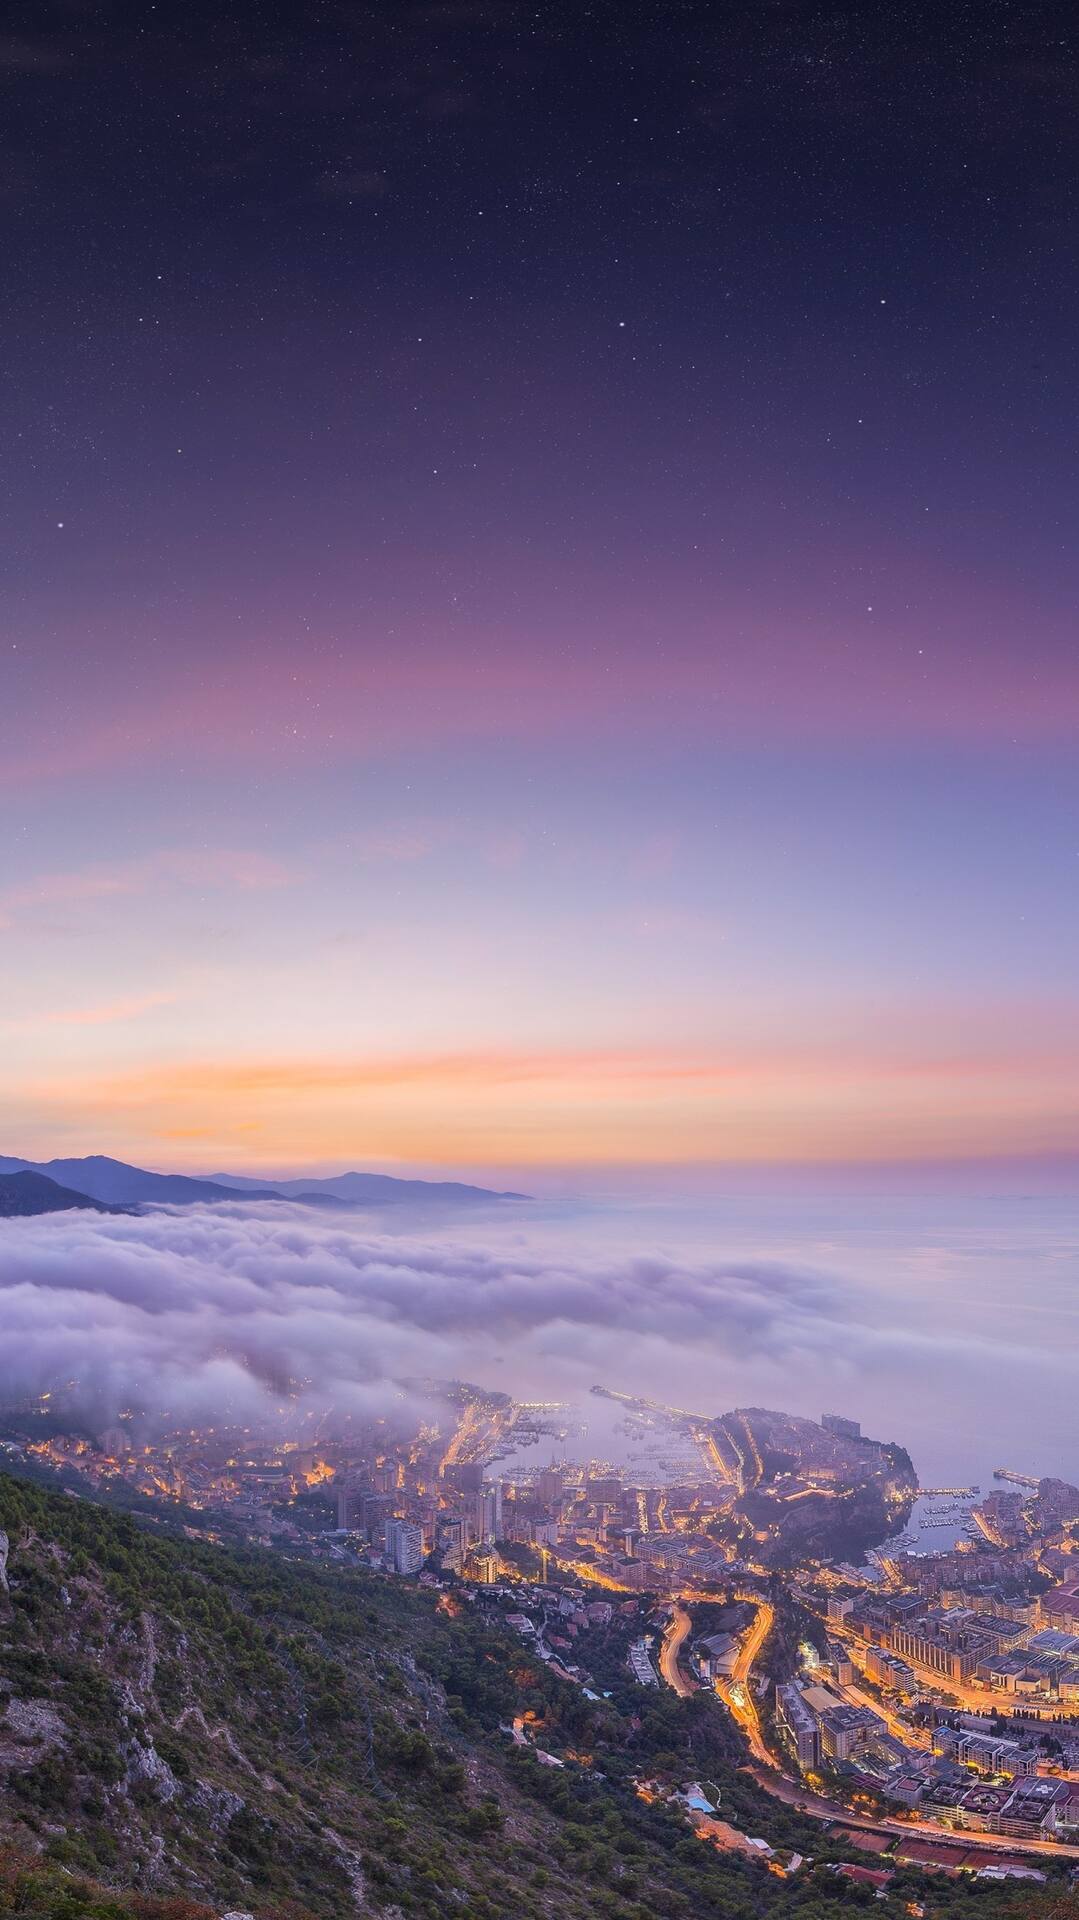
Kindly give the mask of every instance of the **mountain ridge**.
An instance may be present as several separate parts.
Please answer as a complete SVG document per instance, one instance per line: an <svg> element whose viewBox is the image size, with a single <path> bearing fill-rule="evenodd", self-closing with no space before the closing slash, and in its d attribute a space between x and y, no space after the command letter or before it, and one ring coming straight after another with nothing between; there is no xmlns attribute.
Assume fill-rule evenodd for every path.
<svg viewBox="0 0 1079 1920"><path fill-rule="evenodd" d="M142 1203L187 1204L232 1198L228 1189L216 1187L210 1182L176 1174L162 1174L102 1155L91 1155L82 1157L36 1162L0 1156L0 1174L30 1172L54 1181L105 1205L129 1206ZM251 1197L275 1198L271 1190L264 1189Z"/></svg>
<svg viewBox="0 0 1079 1920"><path fill-rule="evenodd" d="M492 1190L466 1183L449 1181L438 1182L353 1171L330 1177L287 1177L263 1183L289 1198L298 1198L310 1194L325 1194L353 1204L377 1204L379 1200L392 1203L413 1199L438 1199L477 1203L493 1200L527 1200L529 1196L520 1192ZM221 1172L206 1177L214 1183L244 1191L258 1184L251 1177Z"/></svg>
<svg viewBox="0 0 1079 1920"><path fill-rule="evenodd" d="M328 1208L412 1204L471 1206L529 1198L522 1194L497 1192L456 1182L431 1182L352 1172L326 1179L289 1178L283 1181L261 1181L237 1174L203 1178L156 1172L100 1154L38 1162L15 1156L0 1156L0 1177L31 1173L105 1208L160 1204L180 1205L247 1200L285 1200Z"/></svg>
<svg viewBox="0 0 1079 1920"><path fill-rule="evenodd" d="M124 1210L107 1205L82 1192L64 1187L49 1177L28 1169L21 1169L14 1172L0 1174L0 1218L22 1218L75 1209L100 1213L116 1213Z"/></svg>

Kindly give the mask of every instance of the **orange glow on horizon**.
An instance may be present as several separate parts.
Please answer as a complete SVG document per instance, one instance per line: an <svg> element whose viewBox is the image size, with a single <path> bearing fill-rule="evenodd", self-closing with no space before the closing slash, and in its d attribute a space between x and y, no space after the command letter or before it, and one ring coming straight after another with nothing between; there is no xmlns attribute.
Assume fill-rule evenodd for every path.
<svg viewBox="0 0 1079 1920"><path fill-rule="evenodd" d="M177 1165L176 1144L197 1140L203 1168L220 1155L248 1169L357 1163L536 1167L798 1162L832 1164L1063 1152L1076 1147L1070 1092L1076 1065L1068 1058L958 1056L909 1058L836 1049L740 1052L482 1050L347 1058L252 1058L160 1063L106 1076L40 1083L22 1090L40 1137L50 1139L61 1114L68 1141L76 1131L99 1150Z"/></svg>

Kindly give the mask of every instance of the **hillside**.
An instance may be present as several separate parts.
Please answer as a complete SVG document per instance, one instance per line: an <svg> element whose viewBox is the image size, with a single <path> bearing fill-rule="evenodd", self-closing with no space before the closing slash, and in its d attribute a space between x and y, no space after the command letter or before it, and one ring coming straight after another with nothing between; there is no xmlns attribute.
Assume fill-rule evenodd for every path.
<svg viewBox="0 0 1079 1920"><path fill-rule="evenodd" d="M102 1213L116 1212L121 1210L107 1206L83 1193L66 1188L52 1179L31 1171L21 1171L0 1176L0 1218L29 1217L76 1208Z"/></svg>
<svg viewBox="0 0 1079 1920"><path fill-rule="evenodd" d="M728 1821L828 1860L845 1857L807 1820L767 1798L738 1771L741 1739L714 1700L636 1689L624 1671L624 1638L580 1643L596 1675L595 1700L552 1675L504 1625L492 1596L474 1605L409 1583L175 1537L0 1472L0 1525L10 1538L6 1583L0 1573L0 1839L18 1850L0 1869L0 1910L54 1920L100 1915L106 1920L191 1920L228 1910L293 1920L346 1915L589 1920L750 1920L750 1915L832 1920L851 1912L853 1893L820 1868L785 1884L751 1861L703 1845L673 1808L637 1796L633 1776L717 1782ZM928 1913L1000 1916L1015 1902L1005 1890L953 1891L943 1884ZM79 1890L78 1875L139 1892L140 1904ZM521 1749L500 1730L525 1715L536 1750ZM910 1909L891 1896L873 1908L885 1920ZM1025 1913L1051 1910L1027 1893ZM539 1746L562 1766L538 1761Z"/></svg>

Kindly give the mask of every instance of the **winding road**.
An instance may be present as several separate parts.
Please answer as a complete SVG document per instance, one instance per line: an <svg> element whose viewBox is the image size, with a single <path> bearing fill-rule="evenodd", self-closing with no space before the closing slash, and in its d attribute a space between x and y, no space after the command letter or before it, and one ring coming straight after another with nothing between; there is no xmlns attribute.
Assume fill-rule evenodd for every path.
<svg viewBox="0 0 1079 1920"><path fill-rule="evenodd" d="M717 1692L745 1734L755 1760L767 1767L774 1767L775 1762L764 1742L756 1700L752 1687L752 1670L762 1648L774 1625L776 1612L769 1602L754 1596L738 1596L758 1607L755 1619L740 1648L729 1681L717 1682Z"/></svg>
<svg viewBox="0 0 1079 1920"><path fill-rule="evenodd" d="M680 1666L680 1651L691 1630L692 1622L690 1612L677 1600L673 1603L670 1619L665 1630L659 1657L659 1667L663 1680L681 1697L687 1697L697 1690L696 1684L689 1679Z"/></svg>

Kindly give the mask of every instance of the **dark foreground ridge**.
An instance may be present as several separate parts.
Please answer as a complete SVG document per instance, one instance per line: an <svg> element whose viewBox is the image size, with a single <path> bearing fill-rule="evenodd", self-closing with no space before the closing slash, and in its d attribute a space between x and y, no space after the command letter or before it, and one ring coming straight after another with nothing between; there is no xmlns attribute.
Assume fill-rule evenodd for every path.
<svg viewBox="0 0 1079 1920"><path fill-rule="evenodd" d="M106 1205L81 1192L72 1190L41 1174L29 1171L0 1175L0 1218L29 1217L73 1209L87 1210L98 1213L120 1213L126 1209Z"/></svg>
<svg viewBox="0 0 1079 1920"><path fill-rule="evenodd" d="M743 1771L742 1735L713 1697L637 1688L625 1668L626 1646L642 1621L628 1618L577 1645L594 1678L588 1693L544 1668L483 1589L454 1592L168 1533L0 1471L0 1526L8 1536L6 1581L0 1576L0 1911L49 1920L192 1920L234 1911L279 1920L349 1916L650 1920L838 1920L860 1906L862 1889L831 1871L852 1854L811 1821L763 1794ZM930 1917L1065 1914L1061 1889L976 1888L900 1873L873 1911L885 1920L910 1912L916 1895ZM637 1783L701 1780L734 1826L815 1857L789 1882L700 1838L673 1801L641 1796Z"/></svg>

